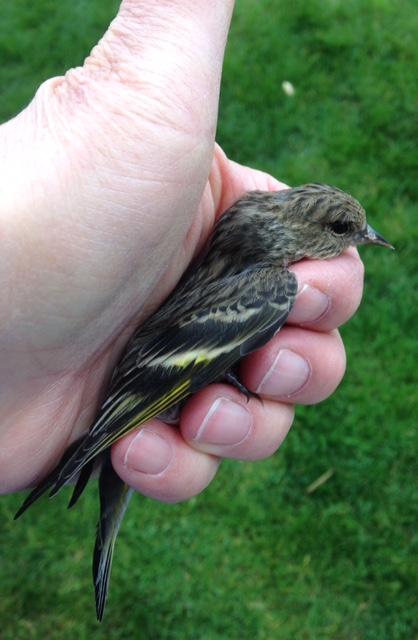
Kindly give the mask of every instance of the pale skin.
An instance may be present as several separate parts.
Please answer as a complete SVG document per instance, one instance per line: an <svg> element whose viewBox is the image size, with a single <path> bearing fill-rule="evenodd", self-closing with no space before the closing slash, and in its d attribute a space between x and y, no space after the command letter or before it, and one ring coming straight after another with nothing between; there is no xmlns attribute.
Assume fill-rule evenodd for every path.
<svg viewBox="0 0 418 640"><path fill-rule="evenodd" d="M268 175L230 161L214 141L223 55L233 4L230 0L125 1L110 28L83 66L44 83L26 110L0 128L0 232L2 240L0 279L2 302L0 313L0 492L8 493L32 486L56 464L65 447L91 424L102 390L129 335L165 298L206 239L217 217L245 191L253 189L279 189L285 186ZM137 491L168 502L182 501L202 491L215 475L221 458L260 459L275 453L292 425L295 404L314 404L328 397L337 388L345 369L344 348L337 329L353 315L361 300L364 269L356 251L350 250L330 261L307 261L293 266L301 290L287 325L269 344L242 364L242 381L265 400L247 399L227 384L212 384L187 401L178 430L155 419L141 433L134 431L113 446L112 461L117 473Z"/></svg>

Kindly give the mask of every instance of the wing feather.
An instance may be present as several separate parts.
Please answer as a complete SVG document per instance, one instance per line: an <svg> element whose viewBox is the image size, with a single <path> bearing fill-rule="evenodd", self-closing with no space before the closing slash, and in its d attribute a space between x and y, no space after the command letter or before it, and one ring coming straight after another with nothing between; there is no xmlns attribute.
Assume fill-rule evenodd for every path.
<svg viewBox="0 0 418 640"><path fill-rule="evenodd" d="M152 318L134 336L113 377L109 394L96 421L75 452L57 471L50 495L54 495L67 481L80 472L84 466L126 433L181 401L191 394L219 378L245 355L265 344L281 327L286 320L296 295L297 285L295 277L286 269L269 266L257 268L213 282L202 292L191 291L190 299L186 304L183 296L180 308L175 296ZM135 350L135 359L131 356Z"/></svg>

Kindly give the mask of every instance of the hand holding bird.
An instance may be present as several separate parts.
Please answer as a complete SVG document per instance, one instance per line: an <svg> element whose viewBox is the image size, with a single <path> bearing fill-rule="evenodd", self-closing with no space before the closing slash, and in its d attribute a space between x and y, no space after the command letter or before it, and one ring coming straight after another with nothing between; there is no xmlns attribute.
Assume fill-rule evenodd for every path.
<svg viewBox="0 0 418 640"><path fill-rule="evenodd" d="M377 244L392 248L367 222L364 209L353 197L336 188L318 184L309 184L301 187L274 192L250 192L229 209L217 224L207 246L195 263L191 265L176 288L165 302L132 336L113 373L109 388L96 418L88 432L66 450L60 462L29 495L17 513L16 518L46 492L51 497L72 480L76 482L69 506L73 506L82 494L95 466L100 465L100 515L93 561L97 616L100 621L104 613L115 541L132 491L113 470L110 454L110 446L123 436L158 416L163 420L166 411L178 407L179 413L186 399L209 384L224 380L231 382L248 398L251 394L237 377L235 368L242 358L263 346L278 333L286 321L296 298L298 283L288 266L305 258L324 259L338 257L346 248L362 244Z"/></svg>
<svg viewBox="0 0 418 640"><path fill-rule="evenodd" d="M0 218L2 235L2 286L3 296L0 371L0 487L6 493L37 484L55 465L67 446L83 434L94 419L106 382L130 334L163 302L192 258L204 244L216 218L247 190L276 190L284 187L271 177L229 161L219 147L213 146L222 58L232 4L223 2L191 4L185 12L183 3L174 3L169 26L173 37L167 39L166 7L155 2L149 23L150 13L123 2L120 14L84 66L43 84L26 110L0 128L2 191ZM240 368L243 383L264 398L263 405L253 398L247 403L240 392L225 383L214 383L193 395L184 406L178 431L154 419L139 434L134 431L113 445L112 465L123 480L144 493L165 501L178 501L200 492L212 480L221 456L254 459L273 454L292 425L294 403L317 402L333 392L344 371L344 348L335 329L352 315L361 299L362 265L355 251L350 250L330 262L300 262L291 269L297 276L300 289L286 326L262 349L245 357ZM156 48L166 76L152 74ZM177 44L188 33L189 52L184 57ZM158 117L150 123L148 106L158 102ZM188 77L188 84L172 83L174 65L177 77ZM146 74L149 83L137 82Z"/></svg>

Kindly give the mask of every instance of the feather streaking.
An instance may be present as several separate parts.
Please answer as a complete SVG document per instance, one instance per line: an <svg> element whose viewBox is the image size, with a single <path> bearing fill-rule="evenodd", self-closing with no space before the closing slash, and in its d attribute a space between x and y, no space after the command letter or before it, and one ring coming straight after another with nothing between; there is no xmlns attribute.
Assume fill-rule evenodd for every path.
<svg viewBox="0 0 418 640"><path fill-rule="evenodd" d="M364 210L356 199L336 188L319 184L308 185L276 192L250 192L233 205L220 219L205 250L195 264L190 267L166 302L133 335L115 369L106 398L87 434L69 448L57 466L29 495L15 516L19 516L38 498L47 492L53 497L68 481L77 480L69 506L76 502L84 489L98 460L101 464L99 483L100 511L93 565L97 618L101 620L104 612L114 545L131 492L113 470L110 460L110 447L119 438L155 416L172 414L186 398L208 384L218 380L235 381L239 389L247 391L231 372L241 358L262 346L276 334L286 321L296 296L297 282L287 265L305 258L331 258L338 255L347 247L367 243L391 246L367 224Z"/></svg>

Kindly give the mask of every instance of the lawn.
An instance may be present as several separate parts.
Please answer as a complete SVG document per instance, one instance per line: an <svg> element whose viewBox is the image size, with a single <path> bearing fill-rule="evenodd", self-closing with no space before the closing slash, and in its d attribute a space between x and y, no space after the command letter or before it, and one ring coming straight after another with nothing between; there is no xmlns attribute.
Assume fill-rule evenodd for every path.
<svg viewBox="0 0 418 640"><path fill-rule="evenodd" d="M418 637L417 345L418 273L417 177L418 101L418 11L416 0L395 3L388 0L240 0L237 5L225 61L218 138L230 157L268 171L290 184L321 180L351 191L366 206L370 222L397 247L396 253L364 248L366 283L364 301L356 317L342 331L349 355L346 379L333 397L320 405L298 409L294 428L279 452L269 460L256 463L226 462L207 492L183 505L167 506L137 496L130 507L118 543L106 618L101 627L95 622L90 567L96 515L96 491L93 485L75 510L66 512L65 497L42 503L17 522L11 521L21 496L7 496L0 499L0 637L4 640L44 639L137 638L141 640L412 640ZM118 4L113 0L39 0L32 4L19 0L3 4L0 28L0 119L6 120L26 104L41 81L79 63L105 29ZM330 478L313 492L307 488L327 471ZM282 81L291 81L295 88L294 97L284 94Z"/></svg>

